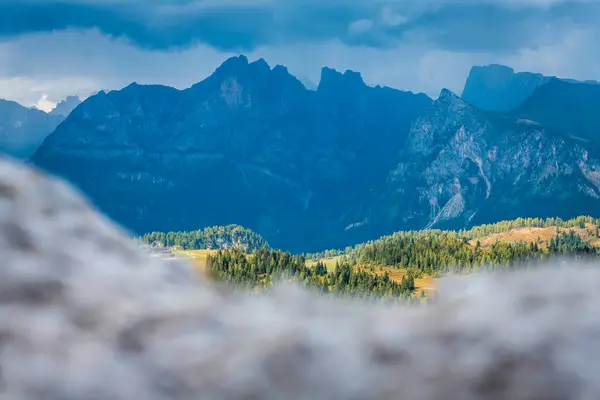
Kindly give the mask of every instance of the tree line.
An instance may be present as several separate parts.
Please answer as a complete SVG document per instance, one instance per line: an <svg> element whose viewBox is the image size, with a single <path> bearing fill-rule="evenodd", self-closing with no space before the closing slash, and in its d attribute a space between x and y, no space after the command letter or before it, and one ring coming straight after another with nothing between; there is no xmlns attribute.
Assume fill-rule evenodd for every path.
<svg viewBox="0 0 600 400"><path fill-rule="evenodd" d="M483 238L492 234L504 233L514 229L528 227L554 227L566 229L572 228L587 229L589 236L600 238L600 219L589 216L581 216L568 220L553 217L544 219L538 218L521 218L476 226L468 230L460 230L456 231L435 229L404 231L396 232L392 234L383 236L377 239L356 245L337 250L333 249L315 253L309 253L305 254L306 259L311 260L325 258L330 258L336 256L342 256L346 260L353 260L360 259L363 253L367 247L377 244L389 242L394 243L400 239L407 238L419 239L426 238L452 237L458 239L473 240Z"/></svg>
<svg viewBox="0 0 600 400"><path fill-rule="evenodd" d="M555 257L571 257L579 259L591 259L600 256L599 249L592 247L589 242L573 232L561 233L550 240L547 250L539 246L538 242L525 242L509 243L497 242L486 248L482 248L479 242L473 247L466 238L459 238L449 235L444 235L432 237L403 237L399 236L392 240L377 242L365 246L357 257L357 263L364 264L387 265L406 269L416 274L423 273L436 277L452 272L464 272L483 268L492 269L505 269L532 266Z"/></svg>

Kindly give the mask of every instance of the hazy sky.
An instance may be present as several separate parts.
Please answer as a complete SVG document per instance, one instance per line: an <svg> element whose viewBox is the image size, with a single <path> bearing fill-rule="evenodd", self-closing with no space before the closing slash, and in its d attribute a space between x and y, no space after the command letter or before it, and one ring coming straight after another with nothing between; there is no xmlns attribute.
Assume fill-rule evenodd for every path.
<svg viewBox="0 0 600 400"><path fill-rule="evenodd" d="M495 63L510 65L516 69L581 79L600 79L600 0L54 0L0 0L0 97L18 101L27 106L36 105L51 109L53 103L71 94L86 96L99 89L118 89L133 81L140 83L161 83L183 88L204 78L229 56L244 53L251 59L263 57L272 65L282 64L303 81L318 83L321 67L325 65L341 70L350 69L360 71L366 82L426 93L435 97L443 86L459 93L471 66Z"/></svg>

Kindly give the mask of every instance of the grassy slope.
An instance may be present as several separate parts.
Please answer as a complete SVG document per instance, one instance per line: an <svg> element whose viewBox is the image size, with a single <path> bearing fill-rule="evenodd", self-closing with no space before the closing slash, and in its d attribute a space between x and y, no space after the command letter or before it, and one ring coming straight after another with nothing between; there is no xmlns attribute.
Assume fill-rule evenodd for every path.
<svg viewBox="0 0 600 400"><path fill-rule="evenodd" d="M336 264L342 260L342 256L337 256L329 258L324 258L317 260L308 260L307 259L306 264L309 268L310 267L314 266L320 261L324 263L328 271L333 271L335 268Z"/></svg>
<svg viewBox="0 0 600 400"><path fill-rule="evenodd" d="M490 246L497 241L508 243L523 242L534 242L538 240L538 238L542 241L542 245L546 247L550 239L556 236L557 227L547 227L543 228L533 227L525 227L510 230L506 232L488 235L487 237L471 240L469 244L476 245L478 240L483 247ZM591 229L594 233L595 227L589 224L587 224L585 229L577 228L557 228L562 232L568 232L573 231L578 235L585 239L588 239L592 245L600 247L600 239L588 236L588 229Z"/></svg>

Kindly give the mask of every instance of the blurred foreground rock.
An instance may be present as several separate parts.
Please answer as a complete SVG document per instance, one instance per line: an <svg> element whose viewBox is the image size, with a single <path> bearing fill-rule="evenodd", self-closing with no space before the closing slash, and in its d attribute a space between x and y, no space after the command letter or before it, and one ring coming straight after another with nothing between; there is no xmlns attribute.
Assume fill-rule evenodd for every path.
<svg viewBox="0 0 600 400"><path fill-rule="evenodd" d="M26 168L3 159L0 165L0 398L61 400L258 399L600 399L600 312L600 275L589 267L578 270L551 269L520 273L447 280L438 304L426 307L396 308L322 299L285 285L264 296L237 295L216 288L192 274L184 266L153 259L138 251L120 230L100 216L67 185Z"/></svg>

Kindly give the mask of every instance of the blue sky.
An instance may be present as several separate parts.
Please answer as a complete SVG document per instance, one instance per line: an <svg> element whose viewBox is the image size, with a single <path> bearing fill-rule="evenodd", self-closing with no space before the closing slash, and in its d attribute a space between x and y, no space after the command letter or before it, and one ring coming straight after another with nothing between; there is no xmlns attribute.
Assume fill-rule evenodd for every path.
<svg viewBox="0 0 600 400"><path fill-rule="evenodd" d="M582 79L600 79L600 23L600 0L235 0L1 0L0 5L0 97L13 99L29 106L36 104L47 107L70 94L85 96L96 90L119 88L133 81L141 83L161 83L183 88L206 77L227 57L244 52L250 59L264 57L271 65L283 64L303 81L318 83L320 68L325 65L341 70L350 69L361 71L366 82L436 95L443 86L460 93L470 66L494 63L508 64L516 69Z"/></svg>

